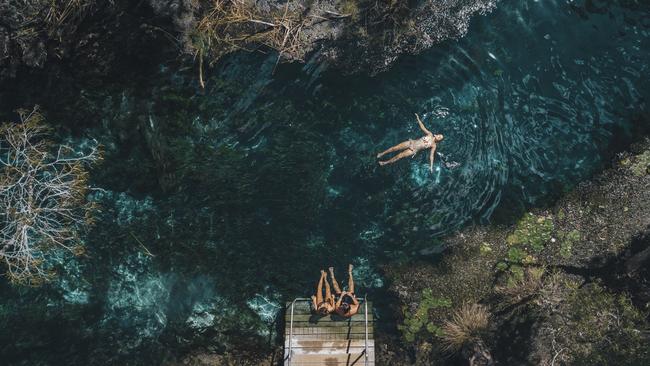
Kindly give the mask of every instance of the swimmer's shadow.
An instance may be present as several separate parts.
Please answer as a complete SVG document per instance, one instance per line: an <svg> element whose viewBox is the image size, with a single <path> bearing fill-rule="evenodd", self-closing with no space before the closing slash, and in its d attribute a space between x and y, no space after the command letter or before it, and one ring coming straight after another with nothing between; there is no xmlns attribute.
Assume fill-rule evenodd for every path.
<svg viewBox="0 0 650 366"><path fill-rule="evenodd" d="M348 324L351 320L350 318L346 318L336 314L331 314L324 316L323 316L316 314L312 314L309 319L309 323L316 324L322 319L325 318L329 318L330 321L341 322L348 322Z"/></svg>

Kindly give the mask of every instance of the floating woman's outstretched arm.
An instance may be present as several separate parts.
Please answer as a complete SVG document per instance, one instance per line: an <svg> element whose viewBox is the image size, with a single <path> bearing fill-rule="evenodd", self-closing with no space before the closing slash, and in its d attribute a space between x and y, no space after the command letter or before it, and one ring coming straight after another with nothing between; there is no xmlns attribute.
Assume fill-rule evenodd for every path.
<svg viewBox="0 0 650 366"><path fill-rule="evenodd" d="M420 119L420 118L417 113L415 115L420 128L426 134L431 135L432 133L427 129L426 128L423 123Z"/></svg>
<svg viewBox="0 0 650 366"><path fill-rule="evenodd" d="M433 172L433 166L435 155L436 147L438 147L434 144L431 148L429 159L430 159L430 171Z"/></svg>

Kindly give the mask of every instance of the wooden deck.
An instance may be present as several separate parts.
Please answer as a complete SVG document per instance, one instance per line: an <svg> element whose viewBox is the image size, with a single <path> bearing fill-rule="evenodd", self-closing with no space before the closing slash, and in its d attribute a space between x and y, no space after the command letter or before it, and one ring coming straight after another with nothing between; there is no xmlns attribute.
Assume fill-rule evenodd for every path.
<svg viewBox="0 0 650 366"><path fill-rule="evenodd" d="M332 315L321 317L312 314L309 300L297 300L294 305L293 320L293 330L291 330L291 302L287 302L285 321L284 365L299 366L314 366L318 365L331 366L375 366L375 358L373 333L374 327L374 320L372 312L372 303L368 301L368 338L367 342L368 358L367 364L364 353L366 346L366 325L364 311L364 302L360 304L359 313L348 319Z"/></svg>

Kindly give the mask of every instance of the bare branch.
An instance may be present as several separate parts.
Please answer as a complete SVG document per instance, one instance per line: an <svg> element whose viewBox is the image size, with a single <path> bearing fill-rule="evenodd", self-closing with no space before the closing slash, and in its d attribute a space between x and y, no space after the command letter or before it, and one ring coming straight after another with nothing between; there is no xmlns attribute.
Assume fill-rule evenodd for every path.
<svg viewBox="0 0 650 366"><path fill-rule="evenodd" d="M51 150L52 143L46 138L51 131L44 123L42 116L35 107L31 112L19 111L21 123L12 124L8 123L0 126L0 156L7 156L2 161L2 169L0 173L0 257L6 264L8 276L13 282L35 284L39 284L51 278L53 274L48 269L44 268L45 256L50 250L61 248L77 254L79 250L78 238L81 231L89 222L91 204L86 202L85 197L88 188L86 184L88 174L86 168L91 164L98 162L101 158L98 148L94 147L87 154L78 154L70 147L63 145Z"/></svg>

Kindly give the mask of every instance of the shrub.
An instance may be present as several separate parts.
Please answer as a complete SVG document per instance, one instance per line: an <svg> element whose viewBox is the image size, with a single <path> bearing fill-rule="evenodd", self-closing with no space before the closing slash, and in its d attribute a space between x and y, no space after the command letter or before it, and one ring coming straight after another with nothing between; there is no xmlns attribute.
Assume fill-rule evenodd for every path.
<svg viewBox="0 0 650 366"><path fill-rule="evenodd" d="M460 351L466 344L481 342L484 334L487 330L489 322L489 313L486 307L478 304L465 304L458 309L453 315L451 320L447 320L443 323L441 339L447 350L455 352Z"/></svg>
<svg viewBox="0 0 650 366"><path fill-rule="evenodd" d="M42 116L36 108L30 112L19 110L20 123L6 123L0 126L0 203L0 258L5 262L8 277L12 282L37 284L50 278L52 274L44 264L46 254L52 250L62 248L78 255L82 252L79 235L84 226L91 223L92 219L90 213L94 205L86 201L88 172L85 167L101 159L96 146L87 154L77 154L69 147L62 145L56 148L48 138L51 131L44 123Z"/></svg>
<svg viewBox="0 0 650 366"><path fill-rule="evenodd" d="M504 297L507 303L515 303L531 296L538 294L543 285L542 277L543 277L545 269L541 267L530 267L523 270L520 276L512 275L508 276L506 284L503 286L495 286L495 292Z"/></svg>

